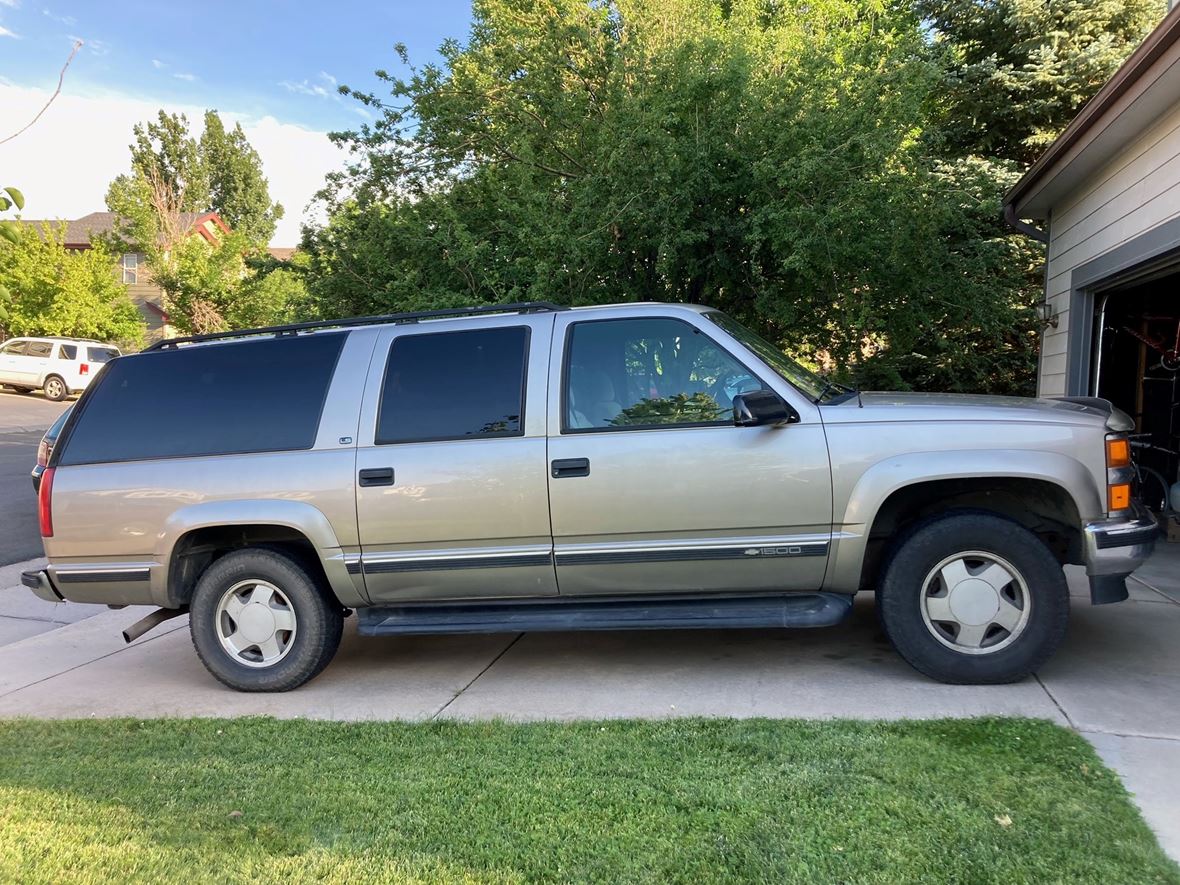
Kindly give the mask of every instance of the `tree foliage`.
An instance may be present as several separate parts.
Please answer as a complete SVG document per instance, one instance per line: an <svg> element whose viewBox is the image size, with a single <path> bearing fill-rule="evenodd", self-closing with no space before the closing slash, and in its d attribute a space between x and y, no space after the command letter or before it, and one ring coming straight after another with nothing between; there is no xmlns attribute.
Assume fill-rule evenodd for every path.
<svg viewBox="0 0 1180 885"><path fill-rule="evenodd" d="M95 338L133 347L143 345L144 324L138 311L127 295L126 287L115 279L115 258L100 243L90 250L71 250L64 247L65 226L44 224L39 231L25 230L17 242L0 241L0 277L6 281L13 296L6 327L11 334L65 336Z"/></svg>
<svg viewBox="0 0 1180 885"><path fill-rule="evenodd" d="M210 110L205 113L203 132L198 143L198 154L207 176L210 196L209 204L233 230L242 234L253 244L266 244L273 236L277 222L284 214L283 206L270 200L268 183L262 172L261 158L247 139L239 122L228 132L217 111Z"/></svg>
<svg viewBox="0 0 1180 885"><path fill-rule="evenodd" d="M149 253L155 248L165 252L188 231L171 229L168 222L187 213L216 211L231 228L244 235L253 249L266 245L283 213L282 206L271 201L260 158L238 123L228 132L216 110L206 111L201 139L191 135L187 116L159 111L157 119L134 126L130 172L117 177L108 188L107 206L124 220L122 237Z"/></svg>
<svg viewBox="0 0 1180 885"><path fill-rule="evenodd" d="M21 191L13 187L8 187L0 192L0 216L15 207L18 211L24 208L24 197ZM21 238L21 230L18 223L10 219L0 219L0 239L14 245L18 245ZM11 292L5 284L3 277L0 277L0 322L4 322L8 317L8 309L11 299Z"/></svg>
<svg viewBox="0 0 1180 885"><path fill-rule="evenodd" d="M135 126L130 172L116 178L108 188L107 207L120 217L120 229L111 245L121 251L143 251L150 276L164 292L171 323L185 333L200 333L283 321L308 302L299 274L282 274L269 281L270 274L253 272L248 259L262 254L283 208L271 200L259 157L239 125L227 131L217 111L206 111L201 139L192 137L186 117L160 111L157 120ZM212 242L192 231L190 213L214 210L231 229Z"/></svg>
<svg viewBox="0 0 1180 885"><path fill-rule="evenodd" d="M1004 227L1000 201L1025 164L1102 84L1160 14L1162 0L660 0L477 0L468 37L443 44L440 63L414 67L399 47L404 76L378 71L383 94L345 90L376 116L374 122L333 137L350 152L351 164L325 188L329 222L305 233L314 308L328 315L540 299L576 304L655 299L706 303L726 310L813 365L868 386L1031 393L1039 329L1033 306L1040 296L1041 247Z"/></svg>
<svg viewBox="0 0 1180 885"><path fill-rule="evenodd" d="M932 23L935 45L945 51L946 81L944 130L953 148L962 153L1009 159L1028 165L1060 133L1090 97L1108 81L1123 61L1165 14L1166 0L916 0L917 9Z"/></svg>

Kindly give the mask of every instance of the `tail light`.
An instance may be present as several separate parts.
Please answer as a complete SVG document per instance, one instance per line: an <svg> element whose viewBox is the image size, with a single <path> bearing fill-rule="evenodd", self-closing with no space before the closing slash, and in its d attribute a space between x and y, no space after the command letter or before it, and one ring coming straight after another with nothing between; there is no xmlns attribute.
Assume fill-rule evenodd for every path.
<svg viewBox="0 0 1180 885"><path fill-rule="evenodd" d="M38 446L36 460L36 465L43 467L47 466L50 453L50 448L45 438L42 438Z"/></svg>
<svg viewBox="0 0 1180 885"><path fill-rule="evenodd" d="M88 363L81 363L79 367L79 375L89 375L89 368L90 368Z"/></svg>
<svg viewBox="0 0 1180 885"><path fill-rule="evenodd" d="M55 468L47 468L41 477L38 495L38 509L40 528L40 533L43 538L53 537L52 510L52 493Z"/></svg>
<svg viewBox="0 0 1180 885"><path fill-rule="evenodd" d="M1132 480L1134 473L1131 463L1131 446L1127 437L1112 435L1107 437L1105 446L1108 483L1108 511L1112 513L1129 509L1131 505Z"/></svg>

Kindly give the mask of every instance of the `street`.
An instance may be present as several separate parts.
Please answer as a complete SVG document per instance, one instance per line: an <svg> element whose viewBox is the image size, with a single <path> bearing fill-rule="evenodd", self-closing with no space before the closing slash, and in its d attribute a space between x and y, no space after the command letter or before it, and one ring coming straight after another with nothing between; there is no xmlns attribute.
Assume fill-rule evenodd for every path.
<svg viewBox="0 0 1180 885"><path fill-rule="evenodd" d="M33 559L43 555L37 520L37 501L28 475L36 460L37 446L43 433L71 402L53 403L39 396L0 392L0 566Z"/></svg>

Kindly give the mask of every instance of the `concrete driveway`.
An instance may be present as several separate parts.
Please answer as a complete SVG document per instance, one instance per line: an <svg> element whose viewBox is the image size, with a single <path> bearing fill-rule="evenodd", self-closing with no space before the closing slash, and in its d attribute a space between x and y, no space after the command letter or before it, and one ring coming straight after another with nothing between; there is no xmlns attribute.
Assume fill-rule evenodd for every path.
<svg viewBox="0 0 1180 885"><path fill-rule="evenodd" d="M1180 545L1165 545L1131 583L1132 601L1096 609L1088 604L1084 578L1073 569L1069 579L1075 602L1068 641L1056 657L1038 676L1014 686L948 687L919 676L895 655L878 631L870 597L861 598L850 621L838 628L812 631L682 631L385 638L359 638L350 624L336 661L310 685L283 695L246 695L226 690L204 671L191 647L185 617L175 619L128 647L118 633L145 611L69 610L61 619L77 621L0 648L0 717L218 716L263 715L341 719L505 718L510 720L681 716L910 718L1023 715L1049 719L1082 732L1124 779L1172 856L1180 859ZM3 613L31 594L18 588L0 591L0 625Z"/></svg>

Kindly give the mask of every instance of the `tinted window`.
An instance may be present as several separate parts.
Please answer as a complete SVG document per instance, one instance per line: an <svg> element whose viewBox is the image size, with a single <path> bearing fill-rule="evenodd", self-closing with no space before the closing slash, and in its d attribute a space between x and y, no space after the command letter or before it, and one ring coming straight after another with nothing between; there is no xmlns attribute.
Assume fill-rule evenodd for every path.
<svg viewBox="0 0 1180 885"><path fill-rule="evenodd" d="M431 440L521 435L528 331L524 326L459 332L413 335L396 338L390 350L382 392L376 439L377 444Z"/></svg>
<svg viewBox="0 0 1180 885"><path fill-rule="evenodd" d="M191 347L140 354L111 361L81 402L78 418L65 440L59 463L75 464L219 454L307 449L314 443L322 407L345 334L335 333Z"/></svg>
<svg viewBox="0 0 1180 885"><path fill-rule="evenodd" d="M746 368L693 326L675 319L629 319L579 323L572 325L566 361L565 429L610 429L727 423L732 421L732 400L736 394L760 389L764 386Z"/></svg>
<svg viewBox="0 0 1180 885"><path fill-rule="evenodd" d="M14 355L22 355L25 351L25 342L21 341L15 341L4 345L0 350L0 354L11 356Z"/></svg>
<svg viewBox="0 0 1180 885"><path fill-rule="evenodd" d="M121 355L117 349L109 347L87 347L87 357L89 362L98 363L105 363Z"/></svg>
<svg viewBox="0 0 1180 885"><path fill-rule="evenodd" d="M63 344L59 348L59 356L60 358L73 361L77 356L77 345Z"/></svg>
<svg viewBox="0 0 1180 885"><path fill-rule="evenodd" d="M26 351L26 355L36 357L48 357L51 353L53 345L48 342L31 341L27 343Z"/></svg>

